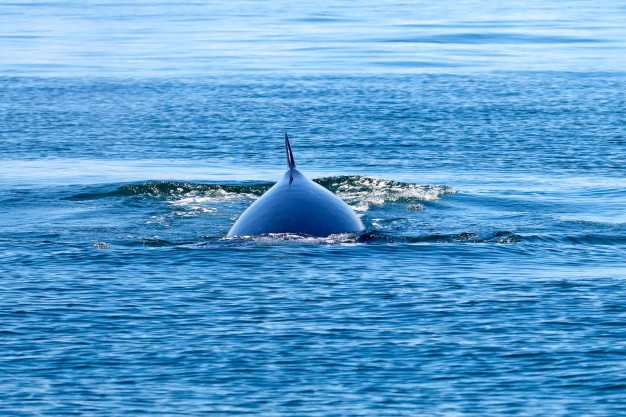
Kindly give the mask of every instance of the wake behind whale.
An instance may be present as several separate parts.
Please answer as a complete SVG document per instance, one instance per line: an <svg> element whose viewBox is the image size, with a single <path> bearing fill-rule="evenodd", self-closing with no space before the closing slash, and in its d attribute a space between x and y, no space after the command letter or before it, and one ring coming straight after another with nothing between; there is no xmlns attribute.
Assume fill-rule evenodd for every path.
<svg viewBox="0 0 626 417"><path fill-rule="evenodd" d="M327 189L310 180L297 170L288 136L285 133L285 146L287 157L288 169L281 179L249 207L243 213L228 232L227 237L246 236L253 236L278 233L287 233L321 237L343 233L359 233L365 230L364 225L351 208L344 202Z"/></svg>

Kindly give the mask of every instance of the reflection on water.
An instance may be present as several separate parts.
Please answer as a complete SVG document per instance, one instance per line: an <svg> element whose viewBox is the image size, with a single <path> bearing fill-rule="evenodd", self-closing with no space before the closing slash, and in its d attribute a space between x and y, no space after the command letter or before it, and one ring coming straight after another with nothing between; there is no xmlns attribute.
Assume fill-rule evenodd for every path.
<svg viewBox="0 0 626 417"><path fill-rule="evenodd" d="M139 1L135 2L101 1L86 5L81 1L66 0L54 2L15 2L0 4L0 71L4 74L27 75L59 75L110 74L140 76L157 75L223 74L276 71L304 74L335 73L445 72L452 68L456 71L514 70L623 71L626 66L624 10L620 2L573 1L569 3L533 1L517 4L486 3L473 1L451 2L405 2L401 1L367 2L338 1L326 6L313 1L297 2L278 1L178 2Z"/></svg>

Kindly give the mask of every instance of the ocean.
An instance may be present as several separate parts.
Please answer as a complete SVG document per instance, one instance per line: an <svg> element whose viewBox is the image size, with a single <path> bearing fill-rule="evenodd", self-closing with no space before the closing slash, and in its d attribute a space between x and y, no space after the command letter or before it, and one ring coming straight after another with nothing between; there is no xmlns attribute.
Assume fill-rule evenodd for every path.
<svg viewBox="0 0 626 417"><path fill-rule="evenodd" d="M626 6L614 1L451 2L340 1L325 5L311 1L56 1L8 1L0 4L0 416L195 416L200 415L349 416L618 416L626 413ZM224 237L240 213L282 176L287 167L282 137L289 133L299 170L346 201L366 224L366 233L318 238L291 235L230 239Z"/></svg>

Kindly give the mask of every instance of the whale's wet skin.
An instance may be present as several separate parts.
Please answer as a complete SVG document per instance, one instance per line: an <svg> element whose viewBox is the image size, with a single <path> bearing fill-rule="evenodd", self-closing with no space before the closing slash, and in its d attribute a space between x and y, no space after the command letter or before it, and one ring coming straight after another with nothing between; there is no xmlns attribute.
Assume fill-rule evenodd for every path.
<svg viewBox="0 0 626 417"><path fill-rule="evenodd" d="M323 237L333 234L348 233L360 233L365 229L362 223L349 206L344 203L327 190L307 178L297 170L293 169L284 174L282 179L248 209L242 214L228 234L229 237L244 236L255 236L276 233L283 233Z"/></svg>
<svg viewBox="0 0 626 417"><path fill-rule="evenodd" d="M304 236L326 237L335 234L350 233L355 234L363 232L365 228L361 221L347 204L323 187L305 177L296 167L289 140L285 133L285 144L287 155L288 169L280 181L270 189L242 214L228 233L228 237L257 236L271 234L294 234Z"/></svg>
<svg viewBox="0 0 626 417"><path fill-rule="evenodd" d="M626 98L624 5L618 2L483 2L360 2L171 2L102 0L97 2L0 2L0 416L190 416L207 415L314 416L626 416L625 364L626 360ZM285 173L284 150L277 134L293 133L298 167L307 178L344 202L364 225L364 232L314 236L297 230L227 239L229 230Z"/></svg>

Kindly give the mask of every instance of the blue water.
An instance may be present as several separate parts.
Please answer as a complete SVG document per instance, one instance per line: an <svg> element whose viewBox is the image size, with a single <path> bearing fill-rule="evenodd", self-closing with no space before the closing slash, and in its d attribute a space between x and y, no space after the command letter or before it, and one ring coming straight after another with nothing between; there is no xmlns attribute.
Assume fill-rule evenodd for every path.
<svg viewBox="0 0 626 417"><path fill-rule="evenodd" d="M162 2L67 1L0 3L0 416L143 416L252 415L617 416L626 412L626 6L613 1L450 2L338 2L324 7L314 2ZM368 228L366 234L318 239L294 236L223 239L231 224L286 168L281 135L291 133L298 168L353 206Z"/></svg>

